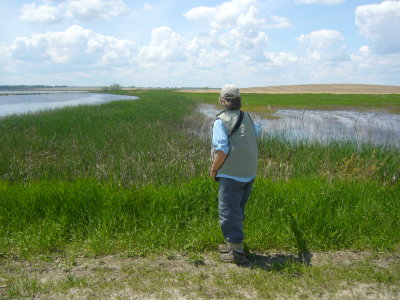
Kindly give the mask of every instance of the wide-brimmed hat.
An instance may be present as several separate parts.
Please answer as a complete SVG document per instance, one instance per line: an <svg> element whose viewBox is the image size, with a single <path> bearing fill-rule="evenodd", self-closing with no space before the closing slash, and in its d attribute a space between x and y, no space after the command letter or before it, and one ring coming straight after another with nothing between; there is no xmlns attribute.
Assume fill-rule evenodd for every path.
<svg viewBox="0 0 400 300"><path fill-rule="evenodd" d="M220 97L226 99L240 98L240 93L238 88L233 84L225 84L221 89L220 93Z"/></svg>

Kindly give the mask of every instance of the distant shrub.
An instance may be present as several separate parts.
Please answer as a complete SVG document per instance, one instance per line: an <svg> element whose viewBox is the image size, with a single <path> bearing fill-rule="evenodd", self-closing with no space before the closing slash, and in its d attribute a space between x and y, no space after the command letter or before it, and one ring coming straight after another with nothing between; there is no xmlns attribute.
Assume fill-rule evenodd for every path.
<svg viewBox="0 0 400 300"><path fill-rule="evenodd" d="M111 85L107 87L107 86L102 88L102 91L118 91L122 89L121 85L117 84L113 84Z"/></svg>

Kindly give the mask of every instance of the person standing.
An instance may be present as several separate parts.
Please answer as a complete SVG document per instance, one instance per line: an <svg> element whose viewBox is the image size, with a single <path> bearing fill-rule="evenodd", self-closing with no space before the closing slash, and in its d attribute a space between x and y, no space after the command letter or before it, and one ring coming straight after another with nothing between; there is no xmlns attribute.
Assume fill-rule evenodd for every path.
<svg viewBox="0 0 400 300"><path fill-rule="evenodd" d="M223 235L225 239L225 244L219 245L220 257L223 262L233 262L239 265L250 265L250 261L246 258L243 246L244 233L243 232L243 226L245 206L251 192L254 179L256 175L258 158L258 149L256 139L260 134L260 126L254 123L249 114L241 111L241 97L239 89L234 84L227 84L222 87L220 93L219 102L224 109L217 116L213 126L212 141L213 159L209 175L214 180L219 182L219 189L218 193L219 203L219 220Z"/></svg>

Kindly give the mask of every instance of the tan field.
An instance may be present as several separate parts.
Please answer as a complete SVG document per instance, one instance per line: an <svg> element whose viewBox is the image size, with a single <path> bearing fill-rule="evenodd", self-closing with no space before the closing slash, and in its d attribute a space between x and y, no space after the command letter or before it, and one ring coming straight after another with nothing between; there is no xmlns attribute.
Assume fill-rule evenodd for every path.
<svg viewBox="0 0 400 300"><path fill-rule="evenodd" d="M241 93L255 93L278 94L309 93L347 94L400 94L400 86L378 85L356 84L306 84L302 85L290 85L270 86L260 87L240 88ZM33 90L51 91L53 90L62 91L97 91L103 89L100 87L71 87L42 88L38 88ZM219 92L219 88L184 88L176 90L179 92L210 93L215 93ZM124 90L139 90L154 89L152 88L142 88L121 88Z"/></svg>
<svg viewBox="0 0 400 300"><path fill-rule="evenodd" d="M304 85L293 85L271 86L262 87L242 88L240 89L241 93L256 93L279 94L306 93L317 93L340 94L400 94L400 86L375 85L357 84L308 84ZM179 91L182 92L214 93L219 92L219 89L183 89Z"/></svg>

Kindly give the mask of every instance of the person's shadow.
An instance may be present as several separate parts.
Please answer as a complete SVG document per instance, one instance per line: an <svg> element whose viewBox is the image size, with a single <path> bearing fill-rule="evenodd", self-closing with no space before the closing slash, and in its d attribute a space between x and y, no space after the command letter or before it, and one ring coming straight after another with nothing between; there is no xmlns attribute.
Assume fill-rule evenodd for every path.
<svg viewBox="0 0 400 300"><path fill-rule="evenodd" d="M262 255L254 253L249 253L249 259L251 263L251 268L258 268L262 269L266 271L273 271L271 270L279 271L284 269L292 265L296 264L300 264L308 266L311 266L312 253L302 253L298 255L284 254Z"/></svg>
<svg viewBox="0 0 400 300"><path fill-rule="evenodd" d="M287 267L294 264L301 264L307 266L311 266L312 253L308 250L307 243L298 227L297 223L294 217L290 214L290 223L297 245L298 251L298 255L285 254L262 255L258 254L249 252L248 255L252 268L259 268L268 271L276 270L277 271L282 270Z"/></svg>

